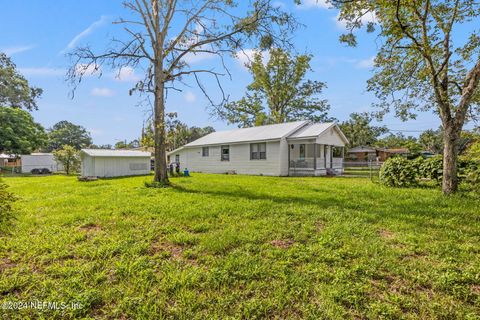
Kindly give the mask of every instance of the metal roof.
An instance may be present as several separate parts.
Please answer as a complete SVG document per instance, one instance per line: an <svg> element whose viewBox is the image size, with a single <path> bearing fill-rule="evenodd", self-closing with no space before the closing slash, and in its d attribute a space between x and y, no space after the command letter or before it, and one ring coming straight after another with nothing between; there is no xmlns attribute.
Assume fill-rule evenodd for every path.
<svg viewBox="0 0 480 320"><path fill-rule="evenodd" d="M236 143L254 141L277 140L288 136L299 129L308 124L308 121L298 121L286 123L276 124L231 130L214 132L207 135L185 145L185 147L189 147L207 145L215 145L231 143Z"/></svg>
<svg viewBox="0 0 480 320"><path fill-rule="evenodd" d="M376 152L377 149L369 146L357 146L348 150L348 153L367 152Z"/></svg>
<svg viewBox="0 0 480 320"><path fill-rule="evenodd" d="M120 150L100 149L82 149L81 151L86 154L93 157L148 157L152 156L150 152L137 151L129 150Z"/></svg>
<svg viewBox="0 0 480 320"><path fill-rule="evenodd" d="M287 137L290 138L301 138L316 137L318 136L327 130L334 125L336 124L332 122L330 123L313 123L300 129L293 134Z"/></svg>

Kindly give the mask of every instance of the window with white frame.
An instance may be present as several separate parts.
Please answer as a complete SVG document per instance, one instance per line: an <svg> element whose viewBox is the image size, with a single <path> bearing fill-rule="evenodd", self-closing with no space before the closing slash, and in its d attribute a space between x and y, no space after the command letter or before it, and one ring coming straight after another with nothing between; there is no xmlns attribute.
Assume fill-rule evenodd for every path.
<svg viewBox="0 0 480 320"><path fill-rule="evenodd" d="M209 147L202 147L202 157L208 157L209 155Z"/></svg>
<svg viewBox="0 0 480 320"><path fill-rule="evenodd" d="M250 159L253 160L262 160L266 159L266 143L253 143L251 144L250 145Z"/></svg>
<svg viewBox="0 0 480 320"><path fill-rule="evenodd" d="M180 162L180 155L178 154L176 155L175 156L175 162L178 163Z"/></svg>
<svg viewBox="0 0 480 320"><path fill-rule="evenodd" d="M229 161L230 159L229 147L228 145L224 145L222 146L221 147L221 161Z"/></svg>

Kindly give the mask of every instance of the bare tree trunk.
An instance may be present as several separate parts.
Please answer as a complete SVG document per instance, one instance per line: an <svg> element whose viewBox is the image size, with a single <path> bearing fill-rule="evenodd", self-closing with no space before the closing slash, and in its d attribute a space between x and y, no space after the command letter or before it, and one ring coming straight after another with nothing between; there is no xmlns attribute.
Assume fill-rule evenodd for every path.
<svg viewBox="0 0 480 320"><path fill-rule="evenodd" d="M165 115L164 94L164 84L162 80L162 70L155 73L161 75L156 75L155 95L154 116L154 124L155 128L154 132L155 148L155 170L154 181L164 184L168 184L169 182L167 172L166 156L165 141L165 126L164 119Z"/></svg>
<svg viewBox="0 0 480 320"><path fill-rule="evenodd" d="M442 190L444 194L451 194L457 191L458 187L457 169L458 147L459 133L458 135L457 130L450 128L445 128L444 139L443 166L443 173Z"/></svg>

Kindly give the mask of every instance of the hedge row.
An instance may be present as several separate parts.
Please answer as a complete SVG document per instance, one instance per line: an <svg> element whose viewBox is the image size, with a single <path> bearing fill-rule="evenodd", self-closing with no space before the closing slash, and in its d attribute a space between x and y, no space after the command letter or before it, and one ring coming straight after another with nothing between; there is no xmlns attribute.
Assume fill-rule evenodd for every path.
<svg viewBox="0 0 480 320"><path fill-rule="evenodd" d="M382 166L379 173L379 178L381 183L387 186L396 187L407 187L417 185L420 179L427 179L440 184L443 177L443 160L441 156L430 157L425 159L421 157L411 160L401 157L395 157L387 159ZM461 159L458 162L458 175L461 180L467 183L474 189L480 189L480 164L475 162Z"/></svg>

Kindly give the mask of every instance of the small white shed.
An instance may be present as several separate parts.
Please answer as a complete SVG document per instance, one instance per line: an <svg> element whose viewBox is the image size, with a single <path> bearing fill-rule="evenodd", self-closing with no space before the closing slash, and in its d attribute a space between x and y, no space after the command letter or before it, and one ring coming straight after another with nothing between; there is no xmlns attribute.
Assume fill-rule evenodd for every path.
<svg viewBox="0 0 480 320"><path fill-rule="evenodd" d="M28 155L21 155L21 167L23 173L30 173L34 169L47 169L51 172L63 171L63 166L55 160L53 153L33 153Z"/></svg>
<svg viewBox="0 0 480 320"><path fill-rule="evenodd" d="M150 162L151 154L147 152L127 150L116 150L94 149L82 149L80 154L81 158L81 176L86 177L114 177L140 175L146 175L150 174Z"/></svg>

